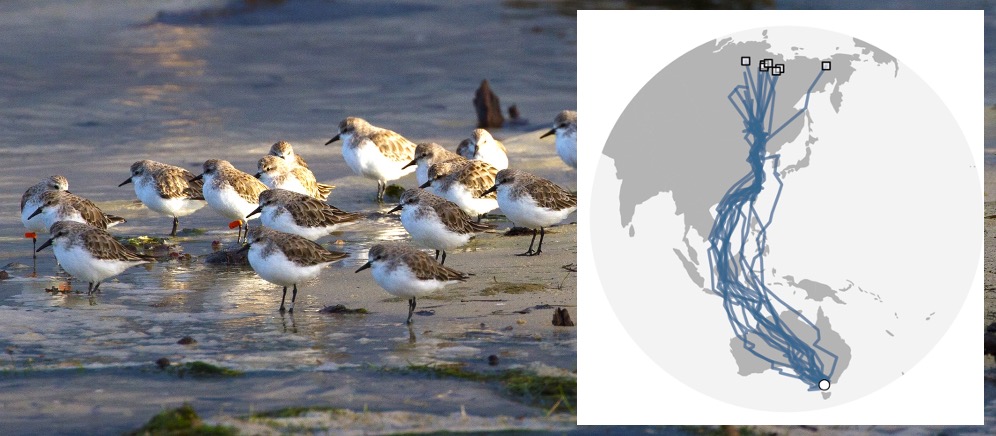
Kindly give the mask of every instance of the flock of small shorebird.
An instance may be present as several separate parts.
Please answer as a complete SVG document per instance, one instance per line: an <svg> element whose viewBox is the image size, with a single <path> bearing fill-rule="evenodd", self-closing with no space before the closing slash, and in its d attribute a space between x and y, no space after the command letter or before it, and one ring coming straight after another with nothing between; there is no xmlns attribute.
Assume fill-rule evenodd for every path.
<svg viewBox="0 0 996 436"><path fill-rule="evenodd" d="M401 222L416 245L437 251L434 257L406 243L380 243L369 248L368 261L355 272L370 268L375 281L390 294L408 298L409 308L407 323L411 323L417 298L469 277L444 265L447 251L463 246L477 233L494 227L480 222L484 214L498 208L513 224L534 230L530 246L523 255L540 255L546 227L559 223L577 208L576 195L545 179L509 166L506 150L487 130L477 129L457 147L456 154L435 143L415 144L393 131L373 126L361 118L349 117L340 122L337 133L326 145L341 140L343 159L354 173L378 181L377 201L382 203L387 183L415 171L419 187L405 190L393 212L401 210ZM136 196L148 208L173 218L171 236L176 236L179 219L207 205L239 227L237 242L246 242L239 251L248 250L247 258L252 268L265 280L284 287L279 311L284 312L288 285L293 289L290 313L296 300L297 284L315 279L324 267L349 255L329 250L315 242L346 224L362 219L363 215L343 211L325 202L334 187L319 183L304 161L287 142L277 142L259 162L256 175L240 171L224 160L211 159L204 162L202 174L196 176L186 169L150 160L134 162L130 177L118 186L133 184ZM156 260L128 249L105 230L125 219L104 213L89 200L69 193L67 178L54 175L29 188L21 197L21 218L32 239L38 231L48 231L53 236L34 251L51 246L61 267L74 277L88 281L88 295L98 291L102 281L136 265ZM577 112L564 110L556 116L553 128L541 136L555 135L556 151L566 164L576 169ZM258 217L263 225L250 228L247 220ZM538 229L541 241L533 250Z"/></svg>

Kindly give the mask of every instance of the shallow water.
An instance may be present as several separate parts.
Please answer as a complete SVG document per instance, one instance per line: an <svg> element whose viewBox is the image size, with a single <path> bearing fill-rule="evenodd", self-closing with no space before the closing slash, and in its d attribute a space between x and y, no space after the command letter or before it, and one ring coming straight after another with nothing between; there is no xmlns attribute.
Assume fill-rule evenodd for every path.
<svg viewBox="0 0 996 436"><path fill-rule="evenodd" d="M552 255L528 260L510 255L523 250L527 239L488 234L447 258L447 264L478 276L420 301L413 329L404 326L406 304L377 288L368 272L354 274L373 242L408 238L397 217L380 215L394 204L377 205L373 200L376 183L353 175L341 160L339 144L324 146L341 118L355 114L419 142L433 140L451 149L475 127L472 93L486 77L504 105L517 104L525 122L492 132L510 149L511 163L576 191L575 175L556 156L551 139L539 139L559 110L575 107L575 26L573 18L539 10L512 8L495 1L453 2L256 2L195 1L57 2L24 0L0 3L0 40L6 41L0 68L0 144L4 169L0 182L0 262L12 277L0 283L0 421L18 424L19 431L126 430L140 425L162 407L190 400L206 414L300 404L301 398L334 398L338 388L360 391L362 401L338 398L337 407L443 412L474 403L477 414L517 416L539 410L505 398L496 389L468 387L465 383L385 374L379 368L443 362L465 363L471 370L488 371L487 355L500 356L499 369L517 367L570 373L576 366L575 330L549 328L552 308L514 313L543 304L574 305L574 274L560 268L577 252L573 225L549 234L543 248ZM67 281L50 250L42 250L33 266L30 241L23 239L17 204L24 189L53 173L67 176L72 192L94 200L105 211L130 220L110 231L119 236L164 235L171 221L137 204L132 186L119 187L134 160L152 159L184 167L199 175L203 160L223 157L242 170L255 172L255 163L277 140L290 140L321 181L337 185L329 203L372 217L324 241L350 257L324 270L317 282L301 286L294 315L278 313L281 289L258 278L249 267L206 265L201 257L212 252L213 240L232 247L236 234L209 207L181 220L181 227L207 230L205 234L179 237L178 244L195 259L136 267L103 283L99 295L45 291ZM247 372L241 379L189 387L185 394L143 396L147 389L164 390L178 379L155 368L154 360L165 357L174 362L204 361ZM523 297L486 294L488 281L542 284L542 291ZM341 387L307 396L272 389L280 381L314 384L315 377ZM371 311L365 315L327 315L317 311L333 303ZM425 394L424 406L404 406L402 399ZM398 385L424 384L423 391L398 392ZM407 188L415 183L413 174L397 182ZM196 345L176 344L185 335L196 339ZM86 289L86 284L72 281L73 290ZM510 224L497 218L500 231ZM431 397L449 391L447 400Z"/></svg>

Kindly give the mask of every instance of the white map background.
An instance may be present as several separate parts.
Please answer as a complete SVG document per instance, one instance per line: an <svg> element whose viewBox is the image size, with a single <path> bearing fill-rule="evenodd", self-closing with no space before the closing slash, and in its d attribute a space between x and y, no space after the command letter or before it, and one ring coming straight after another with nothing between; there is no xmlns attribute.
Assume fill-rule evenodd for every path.
<svg viewBox="0 0 996 436"><path fill-rule="evenodd" d="M591 213L592 247L602 286L620 322L648 356L669 373L700 392L733 404L761 410L792 411L820 409L848 402L881 388L910 370L931 349L959 313L975 273L981 251L976 213L981 190L969 147L956 122L928 85L887 53L861 40L812 28L775 27L748 31L709 41L669 64L642 88L616 122L596 169ZM767 286L819 325L842 358L830 395L807 391L803 382L776 374L744 351L734 337L719 297L710 294L706 241L716 204L732 183L748 172L741 120L725 97L742 80L739 59L744 55L773 58L786 64L786 75L779 81L775 125L802 106L800 100L824 58L834 61L830 80L813 92L808 113L772 140L768 153L781 153L785 188L768 234Z"/></svg>

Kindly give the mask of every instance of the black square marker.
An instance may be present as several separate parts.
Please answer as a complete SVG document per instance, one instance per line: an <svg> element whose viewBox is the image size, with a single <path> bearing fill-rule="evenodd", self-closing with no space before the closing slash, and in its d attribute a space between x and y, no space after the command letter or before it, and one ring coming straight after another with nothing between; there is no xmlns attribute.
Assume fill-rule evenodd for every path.
<svg viewBox="0 0 996 436"><path fill-rule="evenodd" d="M745 56L741 57L741 65L744 66L749 66L750 64L750 57L748 56Z"/></svg>
<svg viewBox="0 0 996 436"><path fill-rule="evenodd" d="M827 71L831 70L831 62L829 61L822 61L821 66L822 70Z"/></svg>

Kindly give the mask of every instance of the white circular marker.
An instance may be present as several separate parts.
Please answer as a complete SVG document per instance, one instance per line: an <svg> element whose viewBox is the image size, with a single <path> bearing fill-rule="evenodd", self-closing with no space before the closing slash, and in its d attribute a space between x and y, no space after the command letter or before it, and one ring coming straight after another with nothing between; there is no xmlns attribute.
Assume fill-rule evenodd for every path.
<svg viewBox="0 0 996 436"><path fill-rule="evenodd" d="M819 389L823 391L827 391L830 387L830 381L826 379L823 379L819 381L818 385Z"/></svg>

